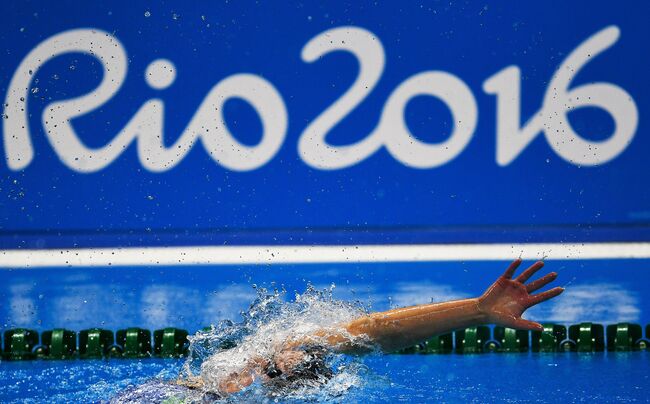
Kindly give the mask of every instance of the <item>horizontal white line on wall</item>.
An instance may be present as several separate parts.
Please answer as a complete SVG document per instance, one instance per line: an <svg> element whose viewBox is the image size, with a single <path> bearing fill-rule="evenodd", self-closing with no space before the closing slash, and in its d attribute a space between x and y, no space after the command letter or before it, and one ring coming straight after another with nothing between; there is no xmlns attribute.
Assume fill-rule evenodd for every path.
<svg viewBox="0 0 650 404"><path fill-rule="evenodd" d="M201 265L334 263L410 262L427 261L449 261L510 260L514 258L555 260L610 259L637 259L650 258L650 242L634 243L542 243L520 244L437 244L413 245L277 246L200 246L178 247L110 248L71 249L0 250L0 268L75 267L171 265L176 266Z"/></svg>

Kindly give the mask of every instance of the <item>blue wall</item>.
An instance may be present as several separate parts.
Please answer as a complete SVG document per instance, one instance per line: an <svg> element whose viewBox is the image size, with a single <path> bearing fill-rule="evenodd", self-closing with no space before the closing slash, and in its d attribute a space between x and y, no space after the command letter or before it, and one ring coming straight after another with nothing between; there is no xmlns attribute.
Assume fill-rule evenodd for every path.
<svg viewBox="0 0 650 404"><path fill-rule="evenodd" d="M92 172L81 173L73 167L78 158L72 151L72 163L65 163L49 142L45 130L57 141L54 121L47 130L48 106L91 92L102 80L102 62L87 52L58 55L32 72L23 104L18 93L8 99L15 110L5 122L0 181L2 192L0 243L3 248L183 244L331 243L648 240L650 211L647 111L650 106L648 73L650 61L645 42L650 33L645 17L650 10L648 2L543 2L384 4L360 1L329 6L312 3L159 4L124 2L35 2L12 5L0 18L0 35L5 48L0 57L0 95L10 96L9 85L22 59L42 41L72 29L91 28L106 32L113 46L123 48L129 58L121 88L98 108L71 120L76 135L87 148L101 148L110 142L146 101L156 98L164 104L163 138L167 148L174 144L214 85L233 75L246 72L263 78L277 91L287 109L285 137L277 151L263 163L245 171L231 170L211 158L200 140L173 168L154 173L146 168L146 157L138 157L136 141L126 144L113 161ZM452 159L432 168L416 168L407 161L414 156L403 148L407 162L400 161L384 146L344 168L324 170L306 163L297 150L303 131L355 81L359 64L351 52L331 52L309 64L301 60L301 51L309 40L328 30L348 26L365 29L382 45L386 65L373 90L327 134L327 142L338 147L365 139L378 123L387 100L399 85L414 75L432 70L450 73L466 85L476 103L476 126L466 144ZM563 158L555 149L573 141L556 118L506 165L497 164L496 97L483 91L484 82L507 67L517 65L521 73L521 125L540 112L546 94L560 92L549 84L556 70L572 51L607 27L617 27L620 37L604 51L590 56L575 76L568 89L600 82L626 93L625 103L606 93L610 108L623 108L618 124L605 108L578 108L568 113L568 122L578 136L592 143L595 162L585 163L581 150ZM446 141L458 125L443 99L422 95L408 99L403 117L414 139L434 144ZM254 108L234 95L222 107L227 127L243 146L255 146L262 137L262 123ZM26 113L34 157L10 168L6 141L17 133L6 129ZM150 63L163 57L174 64L177 78L168 88L158 91L147 84L144 72ZM604 142L627 124L630 142L606 159ZM513 89L517 82L509 79L503 89ZM503 138L506 146L516 143L515 138ZM392 126L385 136L397 138ZM234 151L236 162L247 159ZM90 50L102 54L100 43Z"/></svg>

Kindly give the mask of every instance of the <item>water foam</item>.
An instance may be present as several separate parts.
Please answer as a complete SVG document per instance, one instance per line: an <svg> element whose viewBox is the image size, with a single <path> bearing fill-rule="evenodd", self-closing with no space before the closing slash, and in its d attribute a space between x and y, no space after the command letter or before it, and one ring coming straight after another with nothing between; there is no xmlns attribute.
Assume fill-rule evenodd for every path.
<svg viewBox="0 0 650 404"><path fill-rule="evenodd" d="M229 320L224 320L190 337L189 355L179 375L186 379L200 377L204 385L201 390L182 394L184 402L217 397L211 393L219 391L219 382L231 373L239 371L255 356L271 360L279 347L287 340L310 336L320 330L331 330L345 335L341 325L367 313L367 308L360 302L347 302L336 300L331 296L335 285L323 290L318 290L309 285L304 293L295 295L293 301L286 301L286 291L257 288L257 297L248 310L242 313L242 321L237 323ZM324 360L333 373L331 377L300 381L284 386L255 383L228 400L265 400L271 397L286 399L323 401L340 396L353 387L361 385L367 370L358 358L329 352ZM169 387L170 392L178 394L178 387ZM153 385L147 385L141 389L153 390ZM164 389L164 384L157 383L156 389Z"/></svg>

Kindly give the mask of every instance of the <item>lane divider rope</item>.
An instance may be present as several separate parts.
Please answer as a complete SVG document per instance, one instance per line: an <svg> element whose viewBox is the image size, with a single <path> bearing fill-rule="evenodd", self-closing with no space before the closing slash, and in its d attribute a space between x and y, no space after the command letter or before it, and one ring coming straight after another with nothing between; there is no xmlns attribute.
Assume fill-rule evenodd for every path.
<svg viewBox="0 0 650 404"><path fill-rule="evenodd" d="M442 354L446 353L473 354L493 352L510 353L535 352L599 352L642 351L649 348L650 324L645 327L645 339L642 326L634 323L621 323L604 326L598 323L584 322L568 326L550 323L544 324L544 331L517 330L498 326L492 327L484 325L465 329L437 336L417 345L401 350L396 354ZM142 328L132 327L113 331L100 328L85 329L77 332L61 328L44 331L40 334L33 329L23 328L10 329L4 332L2 355L3 360L64 359L87 359L120 358L141 359L153 357L166 358L179 358L189 355L188 330L170 327L152 331ZM225 340L220 348L229 349L235 345ZM198 332L210 332L213 328L207 327Z"/></svg>

